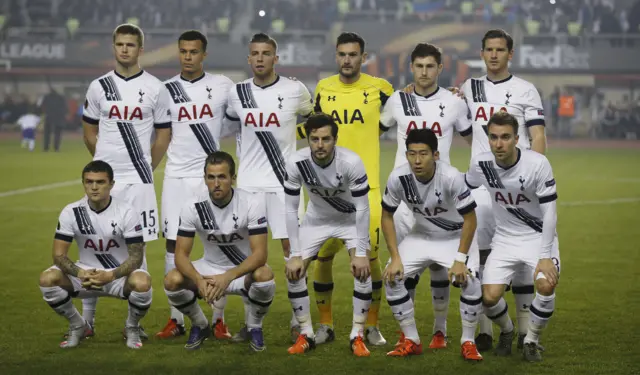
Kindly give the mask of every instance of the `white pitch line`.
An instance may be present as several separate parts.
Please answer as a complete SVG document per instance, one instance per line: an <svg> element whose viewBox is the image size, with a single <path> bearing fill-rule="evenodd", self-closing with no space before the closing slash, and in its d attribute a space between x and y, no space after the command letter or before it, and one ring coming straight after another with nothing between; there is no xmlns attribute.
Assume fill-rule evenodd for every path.
<svg viewBox="0 0 640 375"><path fill-rule="evenodd" d="M75 180L71 180L55 183L36 186L20 189L0 192L0 198L31 193L34 192L46 190L51 190L57 188L70 186L82 183L77 179L73 179ZM156 170L153 174L163 174L164 169L160 170Z"/></svg>
<svg viewBox="0 0 640 375"><path fill-rule="evenodd" d="M570 201L560 202L560 206L579 206L600 205L619 204L640 202L640 197L633 198L621 198L602 200L578 201Z"/></svg>
<svg viewBox="0 0 640 375"><path fill-rule="evenodd" d="M49 190L57 188L70 186L81 183L77 179L61 182L43 185L26 188L8 191L4 192L0 192L0 198L31 193L44 190Z"/></svg>

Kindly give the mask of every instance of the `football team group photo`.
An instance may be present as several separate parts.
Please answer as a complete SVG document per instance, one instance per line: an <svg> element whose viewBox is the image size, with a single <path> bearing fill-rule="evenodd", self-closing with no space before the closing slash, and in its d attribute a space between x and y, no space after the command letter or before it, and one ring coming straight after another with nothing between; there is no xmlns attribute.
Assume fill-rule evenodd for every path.
<svg viewBox="0 0 640 375"><path fill-rule="evenodd" d="M367 60L366 36L344 31L335 39L336 74L320 80L312 92L300 80L278 74L278 41L263 32L253 35L247 44L247 61L253 76L241 82L205 71L206 61L216 59L204 34L192 29L175 36L180 68L174 77L163 82L140 66L146 40L142 28L124 23L113 30L112 49L116 67L91 81L82 106L82 135L87 163L77 174L78 200L61 204L58 221L51 223L52 263L43 265L38 284L44 303L59 328L59 336L40 335L40 341L69 351L112 330L121 331L123 348L152 351L164 342L181 342L171 350L216 350L214 340L231 343L225 350L243 352L285 351L292 356L321 357L324 345L358 357L407 357L445 350L458 352L461 361L490 362L497 356L519 356L523 362L542 362L544 333L554 329L553 316L561 273L556 184L552 166L546 156L545 110L536 86L509 71L515 40L504 30L491 28L477 38L487 74L466 79L460 87L444 87L439 81L445 57L440 47L427 42L415 44L408 63L414 80L404 87L394 87L387 81L360 71ZM350 302L333 298L333 290L350 290L351 331L339 331L334 324L334 306ZM391 173L381 171L381 134L396 132L397 145ZM102 325L99 299L118 298L121 327ZM456 147L470 148L471 157L464 169L451 166L450 151ZM418 332L426 313L416 307L419 298L425 298L432 312L431 330ZM144 321L150 309L163 312L163 328ZM147 260L164 258L164 273L149 272ZM269 329L287 329L286 342L272 342ZM393 318L398 333L381 331L379 320ZM459 310L460 322L448 330L450 307ZM353 284L334 285L334 274L349 274ZM271 308L288 300L287 314L270 314ZM234 333L228 326L230 310L241 307L231 315L239 317ZM154 186L154 171L164 167L160 190ZM161 241L165 253L148 251L147 244ZM429 289L430 298L415 294L420 286ZM276 284L284 285L285 295L277 297ZM203 247L202 257L194 253L197 246ZM508 293L516 304L507 306ZM349 261L333 265L343 256Z"/></svg>

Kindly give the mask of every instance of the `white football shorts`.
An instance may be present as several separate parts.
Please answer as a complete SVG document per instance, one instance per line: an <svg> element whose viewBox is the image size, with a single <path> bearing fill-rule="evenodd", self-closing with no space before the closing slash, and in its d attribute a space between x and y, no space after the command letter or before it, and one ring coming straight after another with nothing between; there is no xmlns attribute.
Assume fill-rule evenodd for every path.
<svg viewBox="0 0 640 375"><path fill-rule="evenodd" d="M513 285L530 285L535 282L534 273L536 267L539 259L541 236L529 237L524 238L520 237L511 237L497 236L493 238L492 247L492 251L486 262L482 278L482 284L503 284L508 285L513 281ZM552 260L556 266L559 274L561 269L558 238L556 235L551 253Z"/></svg>
<svg viewBox="0 0 640 375"><path fill-rule="evenodd" d="M178 230L180 214L185 202L190 201L195 198L200 197L206 198L208 195L208 190L203 177L195 178L165 178L163 182L161 201L162 211L162 220L163 236L169 240L176 240Z"/></svg>
<svg viewBox="0 0 640 375"><path fill-rule="evenodd" d="M405 203L406 202L402 201L401 202L397 209L393 215L394 224L396 232L396 239L398 244L402 242L406 236L410 233L416 221L412 211Z"/></svg>
<svg viewBox="0 0 640 375"><path fill-rule="evenodd" d="M143 227L143 238L145 242L157 240L159 231L159 215L155 191L154 184L129 184L119 183L116 181L111 192L112 196L125 201L131 205L138 212L140 223Z"/></svg>
<svg viewBox="0 0 640 375"><path fill-rule="evenodd" d="M124 299L124 288L128 277L122 277L104 285L100 291L88 290L82 287L82 283L79 278L71 275L66 275L70 280L73 286L74 293L73 297L81 299L99 297L114 297ZM96 268L79 262L75 262L76 266L83 269L89 269ZM141 268L132 272L142 272L148 275L150 275L146 269L146 262L144 262ZM48 270L59 269L57 266L51 266Z"/></svg>
<svg viewBox="0 0 640 375"><path fill-rule="evenodd" d="M475 209L477 220L477 224L476 235L479 249L483 250L487 250L491 249L491 245L492 239L495 233L495 221L492 209L492 200L489 191L483 187L479 187L479 188L471 190L472 196L478 206Z"/></svg>

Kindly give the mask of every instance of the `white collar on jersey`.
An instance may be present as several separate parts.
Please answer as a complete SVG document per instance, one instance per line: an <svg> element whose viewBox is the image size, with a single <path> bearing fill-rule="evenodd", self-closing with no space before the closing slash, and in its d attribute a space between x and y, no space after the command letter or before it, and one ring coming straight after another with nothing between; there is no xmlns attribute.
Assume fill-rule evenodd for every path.
<svg viewBox="0 0 640 375"><path fill-rule="evenodd" d="M427 99L434 96L435 95L439 92L440 88L439 85L434 92L430 94L426 95L424 95L418 94L415 90L415 86L413 93L417 96Z"/></svg>
<svg viewBox="0 0 640 375"><path fill-rule="evenodd" d="M279 82L280 78L280 76L276 74L276 78L273 82L269 84L264 86L260 86L256 84L254 80L252 78L252 84L257 87L263 89L269 88L270 87L274 85Z"/></svg>
<svg viewBox="0 0 640 375"><path fill-rule="evenodd" d="M217 205L213 199L209 196L211 201L213 205L220 209L223 209L229 205L233 200L235 193L235 189L232 188L231 191L231 199L225 205L221 206Z"/></svg>
<svg viewBox="0 0 640 375"><path fill-rule="evenodd" d="M97 211L92 208L88 201L88 197L87 200L87 205L89 206L90 210L97 214L99 214L107 210L110 206L112 202L112 196L110 196L109 199L109 203L102 209Z"/></svg>

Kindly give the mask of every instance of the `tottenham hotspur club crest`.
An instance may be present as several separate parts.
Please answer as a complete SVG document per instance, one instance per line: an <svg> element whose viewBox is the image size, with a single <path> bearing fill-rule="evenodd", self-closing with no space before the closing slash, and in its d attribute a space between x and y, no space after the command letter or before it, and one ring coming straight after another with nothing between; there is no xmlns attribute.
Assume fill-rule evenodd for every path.
<svg viewBox="0 0 640 375"><path fill-rule="evenodd" d="M212 97L211 93L212 89L207 86L206 85L206 90L208 93L208 99L212 99Z"/></svg>
<svg viewBox="0 0 640 375"><path fill-rule="evenodd" d="M508 92L505 94L506 98L505 105L509 105L510 101L510 99L512 96L513 95L509 92Z"/></svg>
<svg viewBox="0 0 640 375"><path fill-rule="evenodd" d="M234 229L238 230L237 229L239 228L238 224L237 220L238 222L238 217L234 212L232 218L234 221Z"/></svg>
<svg viewBox="0 0 640 375"><path fill-rule="evenodd" d="M441 102L439 106L440 112L440 117L444 117L444 111L445 107Z"/></svg>
<svg viewBox="0 0 640 375"><path fill-rule="evenodd" d="M140 97L138 101L139 103L143 103L143 97L145 93L140 89L139 88L139 92L138 94Z"/></svg>
<svg viewBox="0 0 640 375"><path fill-rule="evenodd" d="M519 181L521 185L520 190L523 191L525 190L524 183L525 183L525 179L521 176L519 177Z"/></svg>
<svg viewBox="0 0 640 375"><path fill-rule="evenodd" d="M112 231L112 235L115 236L117 235L116 226L117 228L117 222L116 224L113 220L111 223Z"/></svg>
<svg viewBox="0 0 640 375"><path fill-rule="evenodd" d="M338 187L341 187L343 183L343 176L337 173L336 174L336 178L338 182Z"/></svg>
<svg viewBox="0 0 640 375"><path fill-rule="evenodd" d="M442 200L441 198L442 192L440 192L437 190L435 190L435 194L438 199L437 203L440 204L442 204Z"/></svg>
<svg viewBox="0 0 640 375"><path fill-rule="evenodd" d="M282 103L284 99L282 98L280 94L278 94L278 98L277 98L279 102L278 108L281 109L283 109L283 107Z"/></svg>
<svg viewBox="0 0 640 375"><path fill-rule="evenodd" d="M363 91L364 100L363 104L368 104L368 98L369 94L365 91Z"/></svg>

